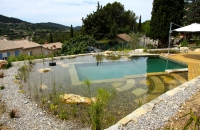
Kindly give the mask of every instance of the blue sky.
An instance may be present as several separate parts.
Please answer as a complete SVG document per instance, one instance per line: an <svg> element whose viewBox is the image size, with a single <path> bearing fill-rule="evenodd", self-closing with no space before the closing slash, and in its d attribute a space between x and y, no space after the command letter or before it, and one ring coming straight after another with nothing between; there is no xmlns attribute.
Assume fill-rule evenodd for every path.
<svg viewBox="0 0 200 130"><path fill-rule="evenodd" d="M73 25L73 27L82 25L82 17L85 17L84 18L89 14L96 10L97 4L98 1L90 0L0 0L0 14L5 16L18 18L28 22L36 23L45 22L50 22L62 24L68 26ZM130 10L134 12L138 16L142 15L141 16L142 18L142 22L147 21L145 20L150 20L151 16L152 6L153 0L99 0L100 5L104 6L108 3L112 3L116 1L121 3L125 8L125 10Z"/></svg>

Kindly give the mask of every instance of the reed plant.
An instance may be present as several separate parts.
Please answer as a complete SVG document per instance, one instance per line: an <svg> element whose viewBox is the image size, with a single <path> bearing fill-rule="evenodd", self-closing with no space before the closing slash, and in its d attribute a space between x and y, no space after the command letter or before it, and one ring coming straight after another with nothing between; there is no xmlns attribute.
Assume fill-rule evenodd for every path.
<svg viewBox="0 0 200 130"><path fill-rule="evenodd" d="M114 120L113 116L112 117L108 117L107 111L107 107L109 104L110 99L111 101L112 94L106 90L101 88L100 87L97 91L96 101L91 101L91 102L90 106L86 107L88 112L89 120L91 124L93 130L101 130L109 123L111 123L107 121L112 121L109 119L113 118L112 120ZM84 82L85 85L87 85L87 87L90 98L92 98L91 93L91 83L89 79L86 79Z"/></svg>

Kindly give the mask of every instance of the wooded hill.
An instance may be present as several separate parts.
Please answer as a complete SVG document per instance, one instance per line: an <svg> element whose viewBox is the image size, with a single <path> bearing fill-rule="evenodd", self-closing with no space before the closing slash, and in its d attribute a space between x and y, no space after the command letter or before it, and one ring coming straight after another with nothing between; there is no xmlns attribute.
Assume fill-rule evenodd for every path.
<svg viewBox="0 0 200 130"><path fill-rule="evenodd" d="M28 36L33 36L34 34L34 38L33 40L38 43L42 44L46 41L48 41L48 35L51 33L53 33L55 37L54 40L54 41L58 41L62 42L66 40L66 34L68 34L70 30L70 27L68 26L63 25L55 23L47 22L49 23L35 23L35 24L21 20L16 18L0 15L0 37L4 35L8 35L9 36L11 40L18 39L26 38ZM73 27L74 31L76 31L80 30L81 26Z"/></svg>

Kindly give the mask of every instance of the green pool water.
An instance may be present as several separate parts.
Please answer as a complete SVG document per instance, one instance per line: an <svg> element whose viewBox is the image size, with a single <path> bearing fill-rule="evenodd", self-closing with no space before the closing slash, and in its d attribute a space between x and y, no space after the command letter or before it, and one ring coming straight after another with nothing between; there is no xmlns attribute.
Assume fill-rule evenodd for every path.
<svg viewBox="0 0 200 130"><path fill-rule="evenodd" d="M88 78L88 79L93 80L99 80L108 79L123 78L124 76L131 75L144 74L154 72L163 72L167 69L174 69L187 68L187 66L174 62L157 57L132 57L131 60L125 61L105 62L100 63L100 62L89 63L75 64L76 71L78 76L79 80L82 81Z"/></svg>

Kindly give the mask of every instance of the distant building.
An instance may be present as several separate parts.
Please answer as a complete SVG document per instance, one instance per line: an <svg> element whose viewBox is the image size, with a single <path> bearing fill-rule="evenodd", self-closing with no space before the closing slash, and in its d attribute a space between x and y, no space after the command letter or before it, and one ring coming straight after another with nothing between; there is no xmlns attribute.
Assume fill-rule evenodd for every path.
<svg viewBox="0 0 200 130"><path fill-rule="evenodd" d="M126 43L124 44L131 42L132 40L130 36L126 34L119 34L115 37L115 41L119 42L117 43L123 43L121 44Z"/></svg>
<svg viewBox="0 0 200 130"><path fill-rule="evenodd" d="M62 46L62 43L58 42L54 43L47 43L47 42L41 46L43 47L42 50L42 54L47 55L47 56L51 55L55 52L61 50Z"/></svg>
<svg viewBox="0 0 200 130"><path fill-rule="evenodd" d="M0 60L5 59L5 60L10 56L19 56L17 55L22 54L35 55L42 54L42 47L41 45L34 42L32 42L25 40L21 40L13 41L7 40L3 39L5 40L0 40Z"/></svg>

